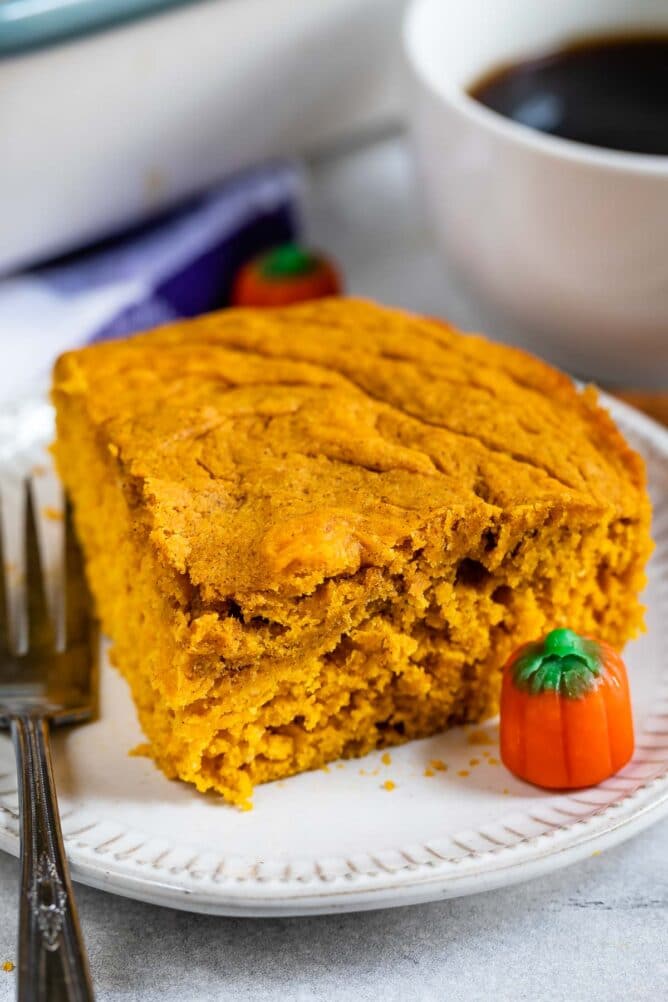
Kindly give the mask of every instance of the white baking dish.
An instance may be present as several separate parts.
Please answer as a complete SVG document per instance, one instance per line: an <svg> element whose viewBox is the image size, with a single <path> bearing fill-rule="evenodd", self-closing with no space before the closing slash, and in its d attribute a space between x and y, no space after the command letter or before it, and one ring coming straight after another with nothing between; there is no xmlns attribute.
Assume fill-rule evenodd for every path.
<svg viewBox="0 0 668 1002"><path fill-rule="evenodd" d="M256 160L310 151L359 129L397 118L400 108L398 25L405 0L205 0L54 45L0 59L0 131L4 153L0 160L0 273L70 249L120 229L213 184L223 176Z"/></svg>

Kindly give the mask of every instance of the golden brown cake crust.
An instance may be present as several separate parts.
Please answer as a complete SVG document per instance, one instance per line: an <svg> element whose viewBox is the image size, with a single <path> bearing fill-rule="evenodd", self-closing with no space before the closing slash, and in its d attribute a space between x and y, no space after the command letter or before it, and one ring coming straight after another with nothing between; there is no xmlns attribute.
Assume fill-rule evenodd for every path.
<svg viewBox="0 0 668 1002"><path fill-rule="evenodd" d="M642 627L641 589L649 550L649 509L642 461L627 445L591 389L579 392L568 378L528 355L423 319L355 300L329 300L278 311L227 311L64 355L55 367L56 461L71 499L102 624L114 642L112 655L129 683L152 753L164 771L246 806L254 784L439 731L454 723L479 720L496 711L500 665L514 647L556 626L567 626L620 647Z"/></svg>
<svg viewBox="0 0 668 1002"><path fill-rule="evenodd" d="M464 337L447 325L358 301L337 299L280 311L227 311L180 323L126 341L103 344L62 356L56 369L55 390L84 395L89 416L128 479L136 485L136 500L150 521L153 543L175 570L188 576L205 603L231 599L244 603L256 592L308 594L328 577L353 574L362 566L390 566L401 541L440 513L456 511L471 516L491 508L504 513L523 506L588 506L634 518L645 504L643 463L628 447L590 389L580 394L569 379L531 356L475 336Z"/></svg>

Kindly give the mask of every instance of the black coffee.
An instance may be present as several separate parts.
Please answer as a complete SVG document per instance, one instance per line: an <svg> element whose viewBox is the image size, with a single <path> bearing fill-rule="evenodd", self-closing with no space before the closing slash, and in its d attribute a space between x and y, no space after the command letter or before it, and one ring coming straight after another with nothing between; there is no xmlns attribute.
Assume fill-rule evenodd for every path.
<svg viewBox="0 0 668 1002"><path fill-rule="evenodd" d="M477 82L468 92L478 101L509 119L546 133L595 146L647 154L668 155L668 36L656 36L604 38L582 41L545 56L498 69Z"/></svg>

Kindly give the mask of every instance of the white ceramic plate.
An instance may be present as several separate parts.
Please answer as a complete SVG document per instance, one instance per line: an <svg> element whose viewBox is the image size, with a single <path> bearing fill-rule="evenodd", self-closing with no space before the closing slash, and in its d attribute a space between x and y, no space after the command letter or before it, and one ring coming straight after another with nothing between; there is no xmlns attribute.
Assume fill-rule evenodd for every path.
<svg viewBox="0 0 668 1002"><path fill-rule="evenodd" d="M630 766L596 788L565 795L549 795L513 779L497 761L497 725L463 728L392 751L388 761L380 753L258 788L253 812L243 813L180 783L167 781L147 759L127 755L142 738L125 684L105 660L102 668L100 720L55 736L55 765L65 838L74 877L83 882L141 900L202 912L253 915L323 913L413 903L478 892L548 872L621 842L668 811L668 433L640 414L613 401L607 401L618 422L647 460L655 511L656 552L651 565L648 593L648 634L628 648L637 730L637 752ZM53 433L48 405L28 402L0 412L0 481L4 495L21 471L47 461L45 446ZM16 855L19 851L16 784L11 744L0 734L0 847ZM49 474L38 477L46 504L54 484ZM433 759L441 760L448 768L424 775Z"/></svg>

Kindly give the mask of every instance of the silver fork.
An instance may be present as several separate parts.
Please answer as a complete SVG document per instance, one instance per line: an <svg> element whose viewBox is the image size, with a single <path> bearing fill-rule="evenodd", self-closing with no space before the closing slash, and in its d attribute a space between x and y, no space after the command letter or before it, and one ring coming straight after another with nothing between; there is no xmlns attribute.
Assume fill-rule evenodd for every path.
<svg viewBox="0 0 668 1002"><path fill-rule="evenodd" d="M59 588L47 590L41 566L38 528L30 483L26 482L14 512L14 526L9 526L7 510L3 512L4 543L20 534L24 537L25 570L9 582L10 568L0 575L0 725L10 728L15 749L18 773L21 852L21 878L18 965L18 1002L89 1000L94 997L63 844L49 745L50 725L72 723L90 718L94 702L95 633L80 553L67 508L65 520L65 573Z"/></svg>

